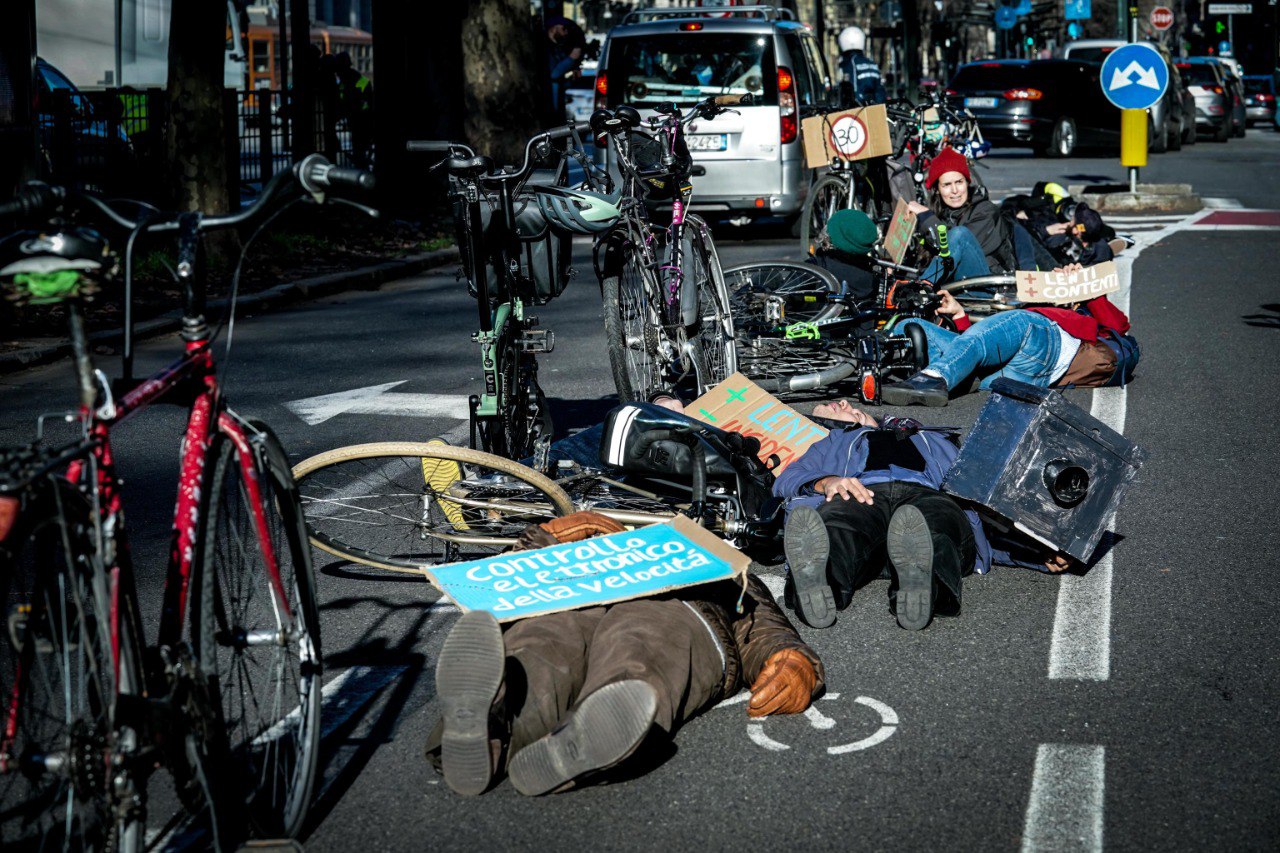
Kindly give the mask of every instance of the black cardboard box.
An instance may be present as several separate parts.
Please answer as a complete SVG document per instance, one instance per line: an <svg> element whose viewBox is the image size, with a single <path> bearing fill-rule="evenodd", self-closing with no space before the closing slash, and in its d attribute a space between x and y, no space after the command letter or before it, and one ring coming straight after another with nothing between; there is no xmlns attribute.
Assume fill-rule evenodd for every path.
<svg viewBox="0 0 1280 853"><path fill-rule="evenodd" d="M992 392L943 485L944 492L983 505L1023 532L1082 561L1088 561L1146 458L1146 451L1069 401L1058 391L1002 378L993 383Z"/></svg>

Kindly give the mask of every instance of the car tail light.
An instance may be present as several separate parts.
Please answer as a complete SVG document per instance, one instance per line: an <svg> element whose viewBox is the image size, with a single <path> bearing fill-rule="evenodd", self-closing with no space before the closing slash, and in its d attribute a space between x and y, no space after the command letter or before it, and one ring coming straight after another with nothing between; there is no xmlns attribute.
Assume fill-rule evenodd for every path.
<svg viewBox="0 0 1280 853"><path fill-rule="evenodd" d="M787 144L795 142L798 136L798 123L797 108L794 87L794 78L791 70L779 65L778 72L778 81L780 116L780 128L781 144Z"/></svg>
<svg viewBox="0 0 1280 853"><path fill-rule="evenodd" d="M990 68L997 68L1001 67L999 63L991 62L989 63L984 63L979 67Z"/></svg>
<svg viewBox="0 0 1280 853"><path fill-rule="evenodd" d="M1181 70L1189 70L1192 66L1188 63L1176 63L1176 67Z"/></svg>
<svg viewBox="0 0 1280 853"><path fill-rule="evenodd" d="M1260 94L1256 98L1261 102L1266 103L1275 102L1275 96L1270 94Z"/></svg>
<svg viewBox="0 0 1280 853"><path fill-rule="evenodd" d="M703 29L703 24L699 22L688 22L680 24L680 31L699 31Z"/></svg>
<svg viewBox="0 0 1280 853"><path fill-rule="evenodd" d="M1007 100L1019 101L1020 100L1034 101L1042 99L1043 95L1043 91L1033 88L1014 88L1004 92L1003 97Z"/></svg>
<svg viewBox="0 0 1280 853"><path fill-rule="evenodd" d="M953 89L948 88L945 90L945 94L950 97L954 97L959 95L959 92Z"/></svg>
<svg viewBox="0 0 1280 853"><path fill-rule="evenodd" d="M607 77L607 73L601 72L597 74L594 86L595 90L595 98L594 109L603 109L606 105L606 101L608 88Z"/></svg>
<svg viewBox="0 0 1280 853"><path fill-rule="evenodd" d="M1212 92L1220 95L1224 93L1223 87L1219 86L1214 86L1210 88Z"/></svg>
<svg viewBox="0 0 1280 853"><path fill-rule="evenodd" d="M18 516L19 502L18 498L10 496L0 497L0 541L6 539L12 528Z"/></svg>

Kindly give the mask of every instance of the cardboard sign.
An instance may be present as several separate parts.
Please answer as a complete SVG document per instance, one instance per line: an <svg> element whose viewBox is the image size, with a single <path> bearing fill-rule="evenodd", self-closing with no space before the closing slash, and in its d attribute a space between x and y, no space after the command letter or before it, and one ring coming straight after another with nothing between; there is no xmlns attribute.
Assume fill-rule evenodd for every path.
<svg viewBox="0 0 1280 853"><path fill-rule="evenodd" d="M777 475L815 443L827 435L828 431L778 400L740 373L735 373L687 406L685 413L708 424L758 439L761 444L759 459L768 466L770 456L776 455L780 461L773 471Z"/></svg>
<svg viewBox="0 0 1280 853"><path fill-rule="evenodd" d="M652 596L674 589L731 578L746 571L751 559L682 515L672 521L600 537L529 551L520 551L424 570L429 580L465 611L486 610L503 623L533 616Z"/></svg>
<svg viewBox="0 0 1280 853"><path fill-rule="evenodd" d="M1022 302L1062 304L1081 302L1120 291L1120 280L1115 262L1108 261L1082 269L1077 272L1052 272L1020 271L1016 273L1017 296Z"/></svg>
<svg viewBox="0 0 1280 853"><path fill-rule="evenodd" d="M899 198L896 204L892 221L886 232L884 240L884 248L890 259L896 264L901 264L906 253L915 230L918 217L915 213L911 212L905 199Z"/></svg>
<svg viewBox="0 0 1280 853"><path fill-rule="evenodd" d="M803 142L807 166L813 168L830 165L834 160L853 161L892 154L892 147L885 105L872 106L805 118L802 123Z"/></svg>

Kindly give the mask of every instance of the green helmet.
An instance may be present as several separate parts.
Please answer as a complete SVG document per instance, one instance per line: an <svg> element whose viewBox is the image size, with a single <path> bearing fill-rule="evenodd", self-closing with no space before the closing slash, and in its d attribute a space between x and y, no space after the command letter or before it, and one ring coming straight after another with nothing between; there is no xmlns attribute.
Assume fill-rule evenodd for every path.
<svg viewBox="0 0 1280 853"><path fill-rule="evenodd" d="M543 214L552 225L571 232L581 234L596 234L608 229L618 221L621 215L620 203L622 196L621 190L610 196L586 190L539 186L534 189L539 208Z"/></svg>

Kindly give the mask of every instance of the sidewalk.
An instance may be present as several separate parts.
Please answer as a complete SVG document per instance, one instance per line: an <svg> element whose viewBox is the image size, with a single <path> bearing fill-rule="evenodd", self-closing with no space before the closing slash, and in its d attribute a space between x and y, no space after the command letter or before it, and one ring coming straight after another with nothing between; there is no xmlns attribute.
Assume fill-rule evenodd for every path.
<svg viewBox="0 0 1280 853"><path fill-rule="evenodd" d="M237 300L237 310L258 309L324 296L355 289L375 289L385 283L408 277L457 260L459 254L455 246L355 269L297 280L255 293L241 295ZM70 355L70 340L43 338L19 341L16 348L0 353L0 374L15 372ZM181 324L181 311L175 311L135 324L134 337L136 341L178 330ZM88 337L91 344L110 344L123 340L123 328L91 332ZM209 317L218 317L226 307L227 299L211 300L206 312Z"/></svg>

